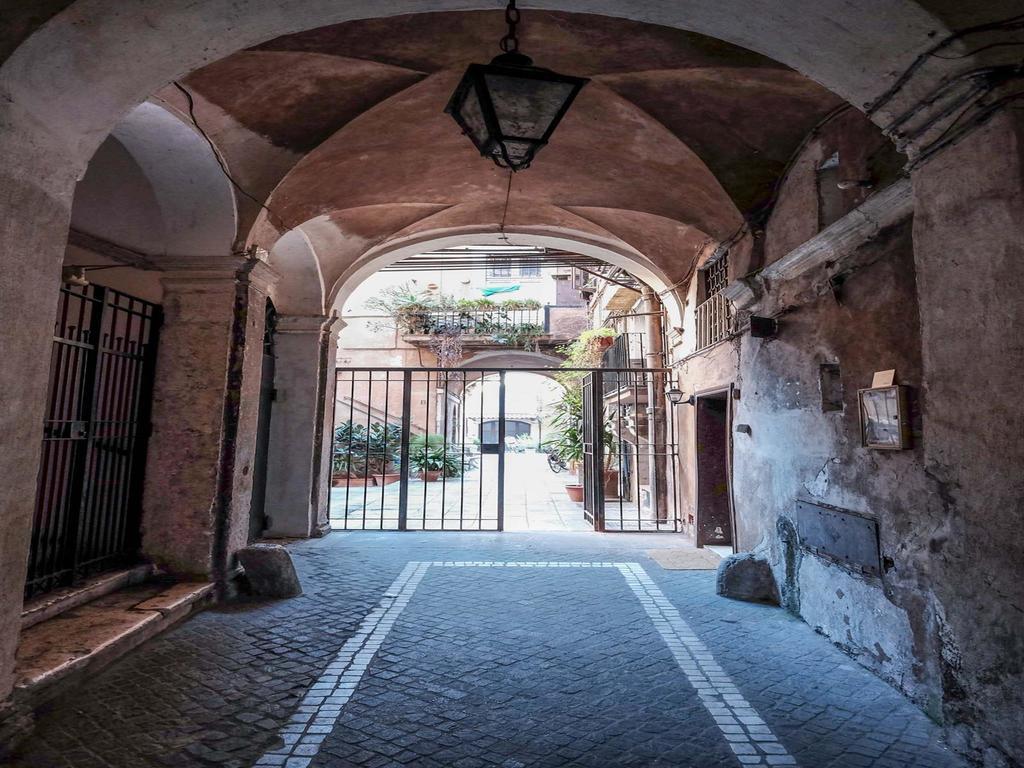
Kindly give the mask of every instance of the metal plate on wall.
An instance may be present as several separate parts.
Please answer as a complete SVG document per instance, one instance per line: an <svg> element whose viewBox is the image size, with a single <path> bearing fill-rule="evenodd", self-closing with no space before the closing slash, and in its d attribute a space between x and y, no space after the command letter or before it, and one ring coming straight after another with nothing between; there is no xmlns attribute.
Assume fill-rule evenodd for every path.
<svg viewBox="0 0 1024 768"><path fill-rule="evenodd" d="M881 572L878 527L877 521L851 511L797 500L796 504L797 524L801 548L865 575L880 576Z"/></svg>

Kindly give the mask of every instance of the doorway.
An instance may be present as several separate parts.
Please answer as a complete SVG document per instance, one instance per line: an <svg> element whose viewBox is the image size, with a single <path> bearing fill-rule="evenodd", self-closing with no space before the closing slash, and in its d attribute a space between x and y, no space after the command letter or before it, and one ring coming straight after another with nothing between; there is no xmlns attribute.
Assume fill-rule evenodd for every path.
<svg viewBox="0 0 1024 768"><path fill-rule="evenodd" d="M697 395L695 405L695 444L697 489L696 498L696 545L700 547L707 546L734 546L733 510L731 480L731 388Z"/></svg>

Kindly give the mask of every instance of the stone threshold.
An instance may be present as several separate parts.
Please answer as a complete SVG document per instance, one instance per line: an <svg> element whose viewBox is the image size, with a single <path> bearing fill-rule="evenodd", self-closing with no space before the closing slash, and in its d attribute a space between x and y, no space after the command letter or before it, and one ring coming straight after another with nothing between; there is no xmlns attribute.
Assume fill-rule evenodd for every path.
<svg viewBox="0 0 1024 768"><path fill-rule="evenodd" d="M134 648L206 606L213 599L213 585L205 582L147 582L128 584L86 602L75 604L34 623L22 631L15 666L15 696L22 707L33 709L118 659Z"/></svg>
<svg viewBox="0 0 1024 768"><path fill-rule="evenodd" d="M21 616L21 632L43 621L53 618L61 613L125 587L145 582L155 572L151 564L142 564L135 567L102 574L87 580L82 584L56 590L26 601Z"/></svg>

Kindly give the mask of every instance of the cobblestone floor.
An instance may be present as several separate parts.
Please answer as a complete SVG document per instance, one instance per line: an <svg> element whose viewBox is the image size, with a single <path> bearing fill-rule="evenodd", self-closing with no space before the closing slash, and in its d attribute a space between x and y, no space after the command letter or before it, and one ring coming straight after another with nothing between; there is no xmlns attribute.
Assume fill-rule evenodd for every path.
<svg viewBox="0 0 1024 768"><path fill-rule="evenodd" d="M672 535L352 533L296 544L293 550L307 593L295 600L238 604L206 612L141 648L50 707L14 761L18 768L180 766L456 766L683 766L798 765L808 768L961 767L940 741L938 728L905 699L781 609L725 600L714 595L713 572L662 570L644 551L669 545Z"/></svg>

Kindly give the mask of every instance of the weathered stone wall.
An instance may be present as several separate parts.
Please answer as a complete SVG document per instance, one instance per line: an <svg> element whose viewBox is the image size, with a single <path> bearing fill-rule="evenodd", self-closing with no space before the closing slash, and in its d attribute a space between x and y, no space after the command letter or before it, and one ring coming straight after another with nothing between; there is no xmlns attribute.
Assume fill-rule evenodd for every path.
<svg viewBox="0 0 1024 768"><path fill-rule="evenodd" d="M1024 580L1020 577L1024 556L1024 410L1021 406L1020 383L1024 374L1024 269L1024 116L1019 109L998 114L991 123L917 168L913 175L915 199L914 248L921 312L925 388L929 411L924 423L924 470L937 489L930 515L918 523L923 528L930 526L929 557L920 579L932 590L939 644L936 650L943 679L947 720L960 723L957 743L975 752L989 743L1024 765Z"/></svg>
<svg viewBox="0 0 1024 768"><path fill-rule="evenodd" d="M247 544L260 382L266 287L247 272L241 276L184 271L165 280L165 323L159 344L153 407L153 428L147 460L142 523L144 555L177 573L216 576L216 568L228 565L234 551Z"/></svg>
<svg viewBox="0 0 1024 768"><path fill-rule="evenodd" d="M763 267L772 263L819 232L819 194L816 169L837 151L839 156L838 178L845 180L864 180L871 184L871 188L855 187L845 190L827 190L838 195L843 211L848 212L864 201L873 191L885 187L895 179L905 159L868 119L855 109L848 109L825 123L808 137L802 150L794 160L778 192L776 202L766 227Z"/></svg>
<svg viewBox="0 0 1024 768"><path fill-rule="evenodd" d="M790 604L808 623L824 632L861 662L903 690L929 712L938 715L941 686L934 661L935 634L918 585L929 554L929 510L937 498L923 468L920 422L928 413L923 399L918 316L910 226L906 223L862 247L852 258L858 265L837 291L816 291L824 276L815 273L771 297L772 308L793 307L780 316L779 337L759 340L744 334L739 349L741 399L737 402L736 421L750 425L751 434L734 433L734 495L742 545L749 547L764 539L779 578L794 597ZM794 575L784 572L788 553L777 532L779 518L793 519L797 499L829 504L870 516L879 522L882 556L892 562L882 579L862 577L807 553L800 557ZM909 386L916 425L913 448L902 451L879 451L861 447L857 389L870 387L874 371L896 369L898 382ZM839 364L843 394L842 410L823 411L819 379L821 364Z"/></svg>
<svg viewBox="0 0 1024 768"><path fill-rule="evenodd" d="M279 316L274 346L276 360L274 382L276 395L272 410L265 513L271 518L267 535L277 537L307 537L318 532L320 513L317 502L321 499L319 475L322 469L322 452L331 453L323 438L325 411L328 421L333 413L330 400L324 403L328 381L332 395L335 376L335 356L327 357L322 347L335 321L327 316ZM331 439L331 427L327 426L326 441Z"/></svg>
<svg viewBox="0 0 1024 768"><path fill-rule="evenodd" d="M1024 588L1019 577L1024 554L1019 533L1024 495L1024 421L1016 391L1024 363L1024 351L1015 334L1024 314L1020 265L1024 260L1024 164L1022 119L1001 115L964 142L920 165L913 174L914 217L879 231L867 222L862 245L832 253L795 278L759 283L765 292L748 310L780 320L777 338L756 340L743 331L743 313L736 338L685 359L677 366L685 393L735 384L740 391L733 422L750 425L750 434L733 431L733 488L740 549L760 548L768 555L782 589L783 603L952 729L955 747L992 766L1020 765L1024 751L1022 660L1024 656ZM795 547L795 502L800 499L829 504L870 516L878 522L884 573L878 578L858 575ZM870 387L873 371L896 368L898 382L909 386L913 439L911 449L889 453L861 447L856 389ZM766 253L773 262L816 231L817 213L808 191L816 163L799 158L770 225ZM818 367L826 362L840 366L844 408L823 412ZM681 472L686 486L695 463L691 408L679 406ZM823 148L811 140L804 152L817 159Z"/></svg>

